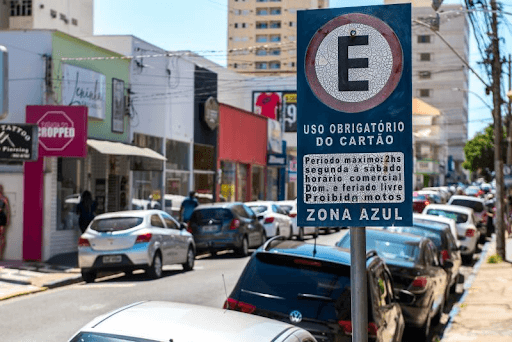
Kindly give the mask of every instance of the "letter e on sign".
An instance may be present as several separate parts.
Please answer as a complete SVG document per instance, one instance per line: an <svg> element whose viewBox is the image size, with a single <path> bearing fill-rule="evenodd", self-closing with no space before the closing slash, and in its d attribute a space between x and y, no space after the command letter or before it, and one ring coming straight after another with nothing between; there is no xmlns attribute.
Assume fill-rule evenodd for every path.
<svg viewBox="0 0 512 342"><path fill-rule="evenodd" d="M341 112L355 113L365 111L377 106L386 100L393 92L400 80L403 68L403 51L399 40L394 31L382 20L373 16L360 13L350 13L333 18L315 33L308 46L305 59L305 74L310 87L317 98L329 107Z"/></svg>

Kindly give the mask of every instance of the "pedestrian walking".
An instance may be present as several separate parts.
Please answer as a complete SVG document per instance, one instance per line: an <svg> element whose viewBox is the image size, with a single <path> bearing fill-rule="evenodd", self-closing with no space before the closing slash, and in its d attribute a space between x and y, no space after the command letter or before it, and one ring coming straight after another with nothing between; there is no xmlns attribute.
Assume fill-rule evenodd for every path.
<svg viewBox="0 0 512 342"><path fill-rule="evenodd" d="M82 193L80 201L77 207L76 211L79 216L79 226L82 234L84 233L88 226L90 222L94 219L95 215L94 213L96 209L96 202L94 201L90 192L86 190Z"/></svg>
<svg viewBox="0 0 512 342"><path fill-rule="evenodd" d="M6 238L7 228L10 223L10 210L8 198L4 194L4 190L3 185L0 185L0 260L3 260L6 246Z"/></svg>
<svg viewBox="0 0 512 342"><path fill-rule="evenodd" d="M191 217L194 210L199 204L199 203L195 196L195 191L190 191L189 196L184 199L181 205L180 214L180 218L182 222L184 222L188 223Z"/></svg>

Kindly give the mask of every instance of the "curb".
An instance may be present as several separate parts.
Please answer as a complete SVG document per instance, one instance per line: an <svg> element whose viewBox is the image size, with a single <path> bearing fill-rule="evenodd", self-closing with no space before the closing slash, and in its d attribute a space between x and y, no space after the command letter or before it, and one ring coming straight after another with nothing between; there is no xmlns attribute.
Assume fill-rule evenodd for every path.
<svg viewBox="0 0 512 342"><path fill-rule="evenodd" d="M464 285L464 292L459 300L449 313L449 317L447 322L446 327L440 337L442 339L445 335L449 333L452 327L454 318L459 314L461 307L465 300L474 281L483 262L487 261L487 254L489 250L489 246L496 241L496 237L497 236L493 235L491 241L486 242L482 249L480 258L474 266L472 271Z"/></svg>
<svg viewBox="0 0 512 342"><path fill-rule="evenodd" d="M42 285L43 288L53 289L59 287L70 285L78 283L83 282L82 276L80 275L76 275L76 276L64 279L62 279L51 281Z"/></svg>

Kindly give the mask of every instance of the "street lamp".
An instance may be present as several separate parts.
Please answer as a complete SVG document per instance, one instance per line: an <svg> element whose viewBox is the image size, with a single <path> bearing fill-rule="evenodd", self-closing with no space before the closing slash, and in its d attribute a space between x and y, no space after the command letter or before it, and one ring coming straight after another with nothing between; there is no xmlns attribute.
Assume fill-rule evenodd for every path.
<svg viewBox="0 0 512 342"><path fill-rule="evenodd" d="M453 88L451 89L455 91L466 92L471 93L481 100L485 105L488 108L492 111L493 109L477 92L467 89L457 88ZM512 97L512 93L511 91L511 95Z"/></svg>

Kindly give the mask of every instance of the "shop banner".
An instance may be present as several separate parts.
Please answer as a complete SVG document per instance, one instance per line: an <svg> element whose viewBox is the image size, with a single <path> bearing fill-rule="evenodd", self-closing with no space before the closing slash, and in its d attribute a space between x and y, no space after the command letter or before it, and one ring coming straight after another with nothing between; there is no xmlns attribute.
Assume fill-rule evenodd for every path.
<svg viewBox="0 0 512 342"><path fill-rule="evenodd" d="M277 154L283 153L282 142L282 132L280 123L278 121L269 119L268 122L268 144L267 148L269 152L274 153L279 153Z"/></svg>
<svg viewBox="0 0 512 342"><path fill-rule="evenodd" d="M40 157L50 156L63 157L79 157L84 158L87 154L87 116L88 108L84 106L26 106L26 122L38 125L39 148L38 153Z"/></svg>
<svg viewBox="0 0 512 342"><path fill-rule="evenodd" d="M38 132L37 125L29 124L18 124L11 123L7 124L0 124L0 159L14 161L35 161L38 157Z"/></svg>
<svg viewBox="0 0 512 342"><path fill-rule="evenodd" d="M117 133L124 133L124 123L125 109L124 86L124 81L116 78L112 78L112 124L111 131Z"/></svg>
<svg viewBox="0 0 512 342"><path fill-rule="evenodd" d="M61 88L62 100L62 104L70 106L87 106L89 110L88 114L92 118L104 120L106 115L106 79L105 75L86 69L67 64L62 64L62 83Z"/></svg>
<svg viewBox="0 0 512 342"><path fill-rule="evenodd" d="M285 167L287 164L287 155L284 153L280 154L268 154L267 157L267 166L280 166Z"/></svg>

